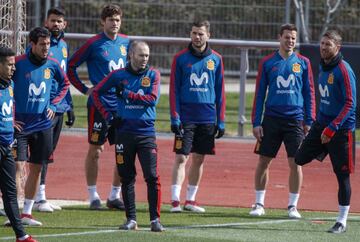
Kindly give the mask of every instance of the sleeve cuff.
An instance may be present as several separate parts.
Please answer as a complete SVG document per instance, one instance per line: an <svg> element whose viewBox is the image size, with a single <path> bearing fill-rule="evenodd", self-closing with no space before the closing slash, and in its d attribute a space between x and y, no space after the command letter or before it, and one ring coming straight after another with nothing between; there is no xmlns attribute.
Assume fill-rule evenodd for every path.
<svg viewBox="0 0 360 242"><path fill-rule="evenodd" d="M331 138L335 135L335 131L331 130L329 127L326 127L323 132L323 134L330 138Z"/></svg>

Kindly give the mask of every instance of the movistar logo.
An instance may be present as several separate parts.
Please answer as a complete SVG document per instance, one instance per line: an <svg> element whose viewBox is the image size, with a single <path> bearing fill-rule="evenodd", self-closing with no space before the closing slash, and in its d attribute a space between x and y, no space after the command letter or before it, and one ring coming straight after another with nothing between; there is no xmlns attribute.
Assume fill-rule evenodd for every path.
<svg viewBox="0 0 360 242"><path fill-rule="evenodd" d="M42 92L45 93L46 91L46 86L45 82L41 82L40 86L38 87L33 83L30 84L29 89L29 95L32 96L33 94L37 96L39 96Z"/></svg>
<svg viewBox="0 0 360 242"><path fill-rule="evenodd" d="M3 104L1 109L2 111L2 113L4 116L9 115L12 113L13 105L13 100L10 100L9 104L8 105L5 101Z"/></svg>
<svg viewBox="0 0 360 242"><path fill-rule="evenodd" d="M190 77L190 82L193 87L194 84L198 86L203 84L203 83L207 84L209 80L209 77L207 72L203 72L205 73L202 73L201 77L199 78L196 73L192 73Z"/></svg>
<svg viewBox="0 0 360 242"><path fill-rule="evenodd" d="M94 129L101 129L102 127L102 123L99 123L95 122L94 125Z"/></svg>
<svg viewBox="0 0 360 242"><path fill-rule="evenodd" d="M66 74L66 64L64 59L63 58L60 65L61 67L64 71Z"/></svg>
<svg viewBox="0 0 360 242"><path fill-rule="evenodd" d="M319 85L319 90L321 97L329 97L329 93L328 86L326 85L324 85L324 88L320 83Z"/></svg>
<svg viewBox="0 0 360 242"><path fill-rule="evenodd" d="M294 74L290 74L286 80L281 76L278 76L276 82L278 88L279 88L280 90L281 86L285 88L289 87L290 83L294 86L295 84L295 79L296 79Z"/></svg>
<svg viewBox="0 0 360 242"><path fill-rule="evenodd" d="M119 58L118 63L117 63L113 60L112 59L109 63L109 71L111 72L118 69L125 67L125 64L122 58Z"/></svg>
<svg viewBox="0 0 360 242"><path fill-rule="evenodd" d="M116 147L116 152L123 152L123 144L116 144L115 149Z"/></svg>

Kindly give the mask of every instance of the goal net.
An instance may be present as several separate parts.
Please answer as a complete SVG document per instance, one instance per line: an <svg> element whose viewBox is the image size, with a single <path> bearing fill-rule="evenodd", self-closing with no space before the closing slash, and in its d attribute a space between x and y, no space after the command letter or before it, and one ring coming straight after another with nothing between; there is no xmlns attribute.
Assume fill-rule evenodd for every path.
<svg viewBox="0 0 360 242"><path fill-rule="evenodd" d="M25 21L26 16L25 12L26 6L26 0L0 0L0 44L11 48L15 51L17 55L24 53L25 49L26 38L25 37L24 32L26 28Z"/></svg>

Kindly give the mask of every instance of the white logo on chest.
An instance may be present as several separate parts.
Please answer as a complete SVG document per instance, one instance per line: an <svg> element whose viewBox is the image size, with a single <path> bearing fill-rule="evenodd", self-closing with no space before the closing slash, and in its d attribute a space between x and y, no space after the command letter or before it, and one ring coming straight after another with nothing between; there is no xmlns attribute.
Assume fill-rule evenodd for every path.
<svg viewBox="0 0 360 242"><path fill-rule="evenodd" d="M39 96L42 92L45 93L46 91L46 86L45 82L41 82L41 83L38 88L34 83L31 83L29 86L29 94L30 96L34 95Z"/></svg>
<svg viewBox="0 0 360 242"><path fill-rule="evenodd" d="M295 79L296 79L294 75L292 74L290 74L286 80L281 76L278 76L276 82L278 88L279 88L280 90L281 86L285 88L289 87L290 83L294 86L295 84Z"/></svg>
<svg viewBox="0 0 360 242"><path fill-rule="evenodd" d="M8 105L5 101L2 106L2 113L4 116L9 115L12 113L13 103L13 102L11 99Z"/></svg>
<svg viewBox="0 0 360 242"><path fill-rule="evenodd" d="M205 73L202 73L201 77L199 79L196 73L192 73L190 77L190 82L193 87L194 83L198 86L201 85L205 82L205 84L207 84L209 80L209 77L207 72L203 72Z"/></svg>
<svg viewBox="0 0 360 242"><path fill-rule="evenodd" d="M113 60L112 59L109 63L109 71L111 72L118 69L125 67L125 64L122 58L119 58L118 63L117 63Z"/></svg>
<svg viewBox="0 0 360 242"><path fill-rule="evenodd" d="M324 85L324 88L320 83L319 85L319 90L321 97L329 97L329 93L328 86L326 85Z"/></svg>

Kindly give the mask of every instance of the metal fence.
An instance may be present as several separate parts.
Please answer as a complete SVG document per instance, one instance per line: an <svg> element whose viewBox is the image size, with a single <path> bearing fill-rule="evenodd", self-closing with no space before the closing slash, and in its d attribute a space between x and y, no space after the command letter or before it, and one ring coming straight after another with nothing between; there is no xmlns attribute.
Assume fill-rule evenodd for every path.
<svg viewBox="0 0 360 242"><path fill-rule="evenodd" d="M195 1L185 0L120 0L115 2L121 5L124 11L122 27L122 32L129 35L144 36L156 36L185 37L189 36L190 24L196 16L209 19L211 23L211 37L219 39L248 40L259 40L272 41L276 40L279 26L285 22L296 22L296 12L291 0L199 0ZM42 24L45 17L46 9L51 6L60 5L66 9L68 24L67 32L78 33L95 33L101 30L99 17L102 6L112 1L100 0L27 0L27 29ZM344 41L354 43L360 43L360 1L353 1L345 0L334 18L331 26L343 30ZM309 24L309 33L313 41L318 41L325 15L325 0L315 1L305 0L308 6L306 19ZM168 73L173 55L187 45L169 46L158 46L152 47L152 63ZM240 50L235 48L222 47L215 46L215 50L224 55L226 75L239 75L240 55ZM250 75L256 73L259 59L270 51L261 49L251 49L249 53L249 65ZM70 53L82 44L84 40L70 40Z"/></svg>

